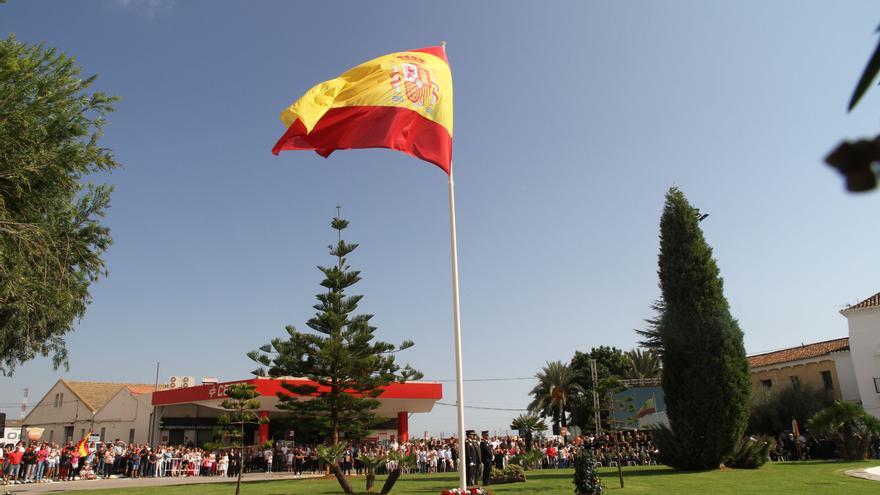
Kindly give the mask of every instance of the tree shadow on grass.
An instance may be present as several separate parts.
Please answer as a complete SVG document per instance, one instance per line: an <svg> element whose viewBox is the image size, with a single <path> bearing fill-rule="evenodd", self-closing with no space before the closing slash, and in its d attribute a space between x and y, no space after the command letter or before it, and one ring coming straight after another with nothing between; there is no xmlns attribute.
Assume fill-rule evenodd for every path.
<svg viewBox="0 0 880 495"><path fill-rule="evenodd" d="M630 476L644 477L653 476L664 476L688 473L697 471L681 471L659 467L642 468L640 467L632 468L623 468L623 475L624 479ZM526 471L527 480L532 479L539 480L548 479L571 479L574 471L569 469L557 471L553 470L533 471ZM598 474L604 479L617 478L618 474L617 470L613 468L604 468Z"/></svg>
<svg viewBox="0 0 880 495"><path fill-rule="evenodd" d="M629 470L625 469L623 471L624 480L629 476L643 477L656 476L663 476L684 474L691 473L698 473L704 471L685 471L670 469L659 469L655 468L651 469L647 468L638 468ZM617 472L613 470L613 473L616 477Z"/></svg>

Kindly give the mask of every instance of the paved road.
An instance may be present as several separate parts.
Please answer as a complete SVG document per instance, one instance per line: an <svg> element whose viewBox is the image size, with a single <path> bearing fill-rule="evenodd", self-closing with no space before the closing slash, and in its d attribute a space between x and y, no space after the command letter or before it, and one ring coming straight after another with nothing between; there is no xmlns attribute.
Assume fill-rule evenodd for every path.
<svg viewBox="0 0 880 495"><path fill-rule="evenodd" d="M880 466L875 467L862 469L851 470L845 471L845 474L854 477L876 481L880 481Z"/></svg>
<svg viewBox="0 0 880 495"><path fill-rule="evenodd" d="M232 482L236 478L220 477L167 477L163 478L139 478L135 479L123 478L117 478L48 483L0 486L0 493L29 494L61 492L75 490L119 489L123 491L127 488L212 483ZM289 473L248 473L243 475L243 481L283 480L320 477L320 475L305 474L301 478Z"/></svg>

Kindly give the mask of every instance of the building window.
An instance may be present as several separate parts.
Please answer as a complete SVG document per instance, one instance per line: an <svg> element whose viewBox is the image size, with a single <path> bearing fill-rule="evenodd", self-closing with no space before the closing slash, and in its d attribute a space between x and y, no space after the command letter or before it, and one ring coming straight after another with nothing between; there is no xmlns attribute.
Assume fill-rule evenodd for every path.
<svg viewBox="0 0 880 495"><path fill-rule="evenodd" d="M128 443L130 444L134 443L135 431L136 430L132 428L129 432L129 439Z"/></svg>
<svg viewBox="0 0 880 495"><path fill-rule="evenodd" d="M50 444L53 443L54 437L54 429L49 431L49 442Z"/></svg>
<svg viewBox="0 0 880 495"><path fill-rule="evenodd" d="M880 377L874 377L873 379L876 393L880 394Z"/></svg>
<svg viewBox="0 0 880 495"><path fill-rule="evenodd" d="M105 441L105 437L106 429L105 427L102 427L100 431L100 435L101 441Z"/></svg>
<svg viewBox="0 0 880 495"><path fill-rule="evenodd" d="M824 388L826 390L833 390L834 386L832 376L830 371L822 371L821 374L823 382Z"/></svg>
<svg viewBox="0 0 880 495"><path fill-rule="evenodd" d="M60 407L63 405L64 401L64 394L60 392L59 397L58 407Z"/></svg>
<svg viewBox="0 0 880 495"><path fill-rule="evenodd" d="M761 385L766 389L770 389L772 386L772 381L769 379L765 379L767 380L761 380Z"/></svg>
<svg viewBox="0 0 880 495"><path fill-rule="evenodd" d="M795 390L799 391L801 388L800 380L798 376L790 376L790 380L792 388Z"/></svg>

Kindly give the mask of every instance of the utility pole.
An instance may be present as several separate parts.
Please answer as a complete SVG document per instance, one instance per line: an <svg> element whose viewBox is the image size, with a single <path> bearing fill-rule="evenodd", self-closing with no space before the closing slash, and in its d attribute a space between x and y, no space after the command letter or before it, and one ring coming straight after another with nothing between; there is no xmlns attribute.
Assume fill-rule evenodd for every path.
<svg viewBox="0 0 880 495"><path fill-rule="evenodd" d="M20 419L23 421L26 415L27 407L29 392L29 388L25 387L23 390L23 396L20 409Z"/></svg>
<svg viewBox="0 0 880 495"><path fill-rule="evenodd" d="M151 448L155 448L154 442L155 438L156 420L156 407L152 405L152 393L151 396L151 402L150 427L148 435L148 443ZM157 360L156 370L154 392L159 390L159 370L160 364Z"/></svg>

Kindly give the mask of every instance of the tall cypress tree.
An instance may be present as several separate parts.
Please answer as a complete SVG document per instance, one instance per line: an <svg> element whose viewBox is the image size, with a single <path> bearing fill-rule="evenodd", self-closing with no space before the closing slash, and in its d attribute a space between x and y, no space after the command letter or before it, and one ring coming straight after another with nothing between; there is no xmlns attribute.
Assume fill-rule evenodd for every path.
<svg viewBox="0 0 880 495"><path fill-rule="evenodd" d="M336 444L341 436L357 440L379 421L374 412L379 404L376 399L387 384L421 378L422 374L407 365L402 368L396 363L394 353L412 346L412 341L405 341L399 346L374 340L375 328L369 322L373 315L354 314L362 295L346 295L344 291L361 280L360 272L351 270L345 258L359 246L347 243L340 237L349 222L336 216L330 224L337 232L337 244L329 246L330 254L337 259L333 266L317 268L325 275L321 285L326 291L316 295L319 303L313 306L318 313L306 323L313 332L301 332L292 326L286 327L288 339L277 338L247 355L263 366L253 372L258 376L307 378L318 385L284 384L287 394L279 394L279 408L288 410L295 416L297 423L326 437ZM298 400L303 396L313 396L308 400Z"/></svg>
<svg viewBox="0 0 880 495"><path fill-rule="evenodd" d="M660 225L659 279L664 304L658 318L657 327L663 350L663 367L662 380L671 430L659 430L657 438L663 462L679 469L714 469L719 467L733 451L746 426L750 399L750 371L743 344L743 334L729 310L729 306L723 294L723 284L710 247L704 239L699 224L699 211L690 205L681 191L673 187L667 194Z"/></svg>

